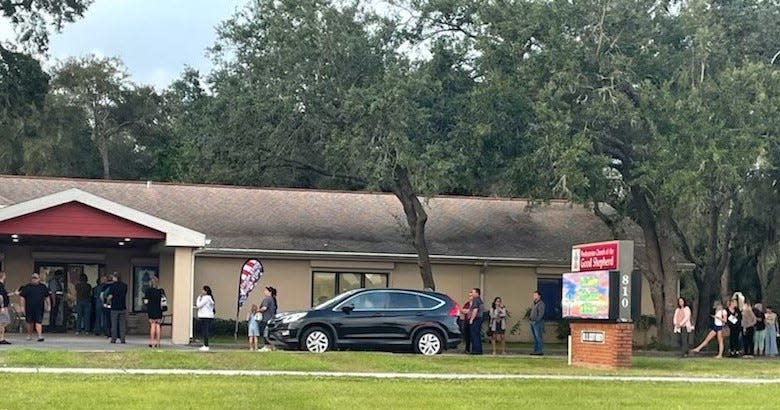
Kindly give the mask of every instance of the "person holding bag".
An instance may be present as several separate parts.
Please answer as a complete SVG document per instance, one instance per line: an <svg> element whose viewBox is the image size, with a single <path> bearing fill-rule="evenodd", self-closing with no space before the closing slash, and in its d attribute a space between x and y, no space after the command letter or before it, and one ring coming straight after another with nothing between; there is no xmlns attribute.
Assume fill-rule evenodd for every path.
<svg viewBox="0 0 780 410"><path fill-rule="evenodd" d="M158 287L158 280L156 277L152 277L149 281L149 287L146 289L143 301L146 309L150 326L150 332L149 347L154 348L160 348L160 340L161 326L163 315L163 310L162 301L165 296L164 290Z"/></svg>

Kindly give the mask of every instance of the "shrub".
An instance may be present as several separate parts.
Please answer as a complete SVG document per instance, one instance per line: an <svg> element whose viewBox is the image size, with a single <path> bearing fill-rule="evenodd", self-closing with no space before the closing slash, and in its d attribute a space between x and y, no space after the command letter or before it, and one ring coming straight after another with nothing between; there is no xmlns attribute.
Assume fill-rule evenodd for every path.
<svg viewBox="0 0 780 410"><path fill-rule="evenodd" d="M212 336L233 336L235 332L236 321L232 319L213 319L211 332ZM247 336L248 333L247 328L247 321L238 321L238 336ZM197 337L201 334L197 319L193 319L193 328L194 330L193 334Z"/></svg>

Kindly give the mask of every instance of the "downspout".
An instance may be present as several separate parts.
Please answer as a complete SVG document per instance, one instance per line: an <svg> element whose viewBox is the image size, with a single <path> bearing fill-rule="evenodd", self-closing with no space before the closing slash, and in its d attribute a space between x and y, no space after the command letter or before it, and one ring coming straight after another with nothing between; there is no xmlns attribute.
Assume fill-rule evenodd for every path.
<svg viewBox="0 0 780 410"><path fill-rule="evenodd" d="M485 279L486 273L488 266L488 261L489 260L485 259L480 267L479 285L481 292L482 296L486 294L485 283Z"/></svg>

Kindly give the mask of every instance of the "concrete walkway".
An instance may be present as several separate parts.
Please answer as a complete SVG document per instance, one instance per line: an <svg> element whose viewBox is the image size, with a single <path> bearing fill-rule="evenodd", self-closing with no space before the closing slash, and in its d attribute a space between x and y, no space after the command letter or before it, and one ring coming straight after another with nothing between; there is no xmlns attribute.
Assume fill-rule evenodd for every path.
<svg viewBox="0 0 780 410"><path fill-rule="evenodd" d="M6 333L6 340L10 342L10 345L0 345L0 351L10 349L20 348L29 349L56 350L89 351L120 351L145 348L148 349L148 336L126 336L126 344L121 344L117 339L117 343L111 344L110 339L104 336L86 335L79 335L60 333L43 333L44 341L39 343L35 337L28 341L26 334L10 333ZM161 347L167 350L173 349L192 350L192 346L172 344L170 338L161 338Z"/></svg>

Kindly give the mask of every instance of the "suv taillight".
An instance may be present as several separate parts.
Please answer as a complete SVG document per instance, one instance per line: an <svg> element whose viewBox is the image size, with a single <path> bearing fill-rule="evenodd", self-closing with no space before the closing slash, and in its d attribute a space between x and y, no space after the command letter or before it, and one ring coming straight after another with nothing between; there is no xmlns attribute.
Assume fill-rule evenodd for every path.
<svg viewBox="0 0 780 410"><path fill-rule="evenodd" d="M449 311L447 316L454 317L458 317L460 313L460 308L457 302L456 302L451 298L449 299L452 301L453 305Z"/></svg>

